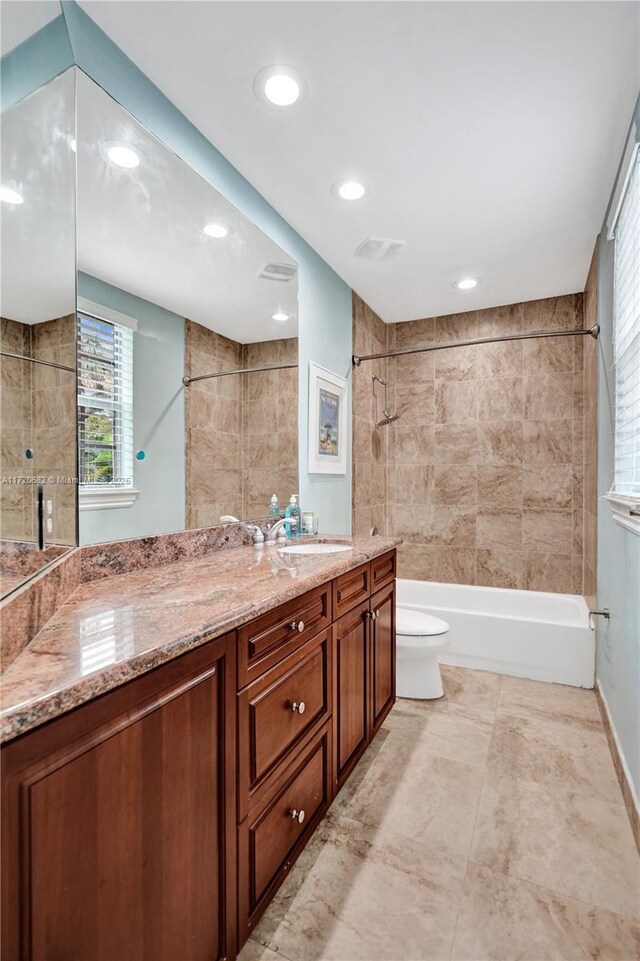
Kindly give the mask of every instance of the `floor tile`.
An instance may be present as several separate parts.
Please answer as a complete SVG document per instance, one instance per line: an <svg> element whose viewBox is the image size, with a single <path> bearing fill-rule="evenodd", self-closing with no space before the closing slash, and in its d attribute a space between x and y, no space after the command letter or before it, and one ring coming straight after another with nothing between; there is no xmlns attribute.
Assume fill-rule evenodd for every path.
<svg viewBox="0 0 640 961"><path fill-rule="evenodd" d="M434 706L434 710L445 709L449 706L464 707L471 709L475 712L485 712L493 717L498 707L501 687L503 679L500 675L488 672L472 670L441 664L441 672L446 700L431 702Z"/></svg>
<svg viewBox="0 0 640 961"><path fill-rule="evenodd" d="M594 691L557 684L547 683L520 678L505 676L502 680L499 704L499 709L511 714L522 714L544 718L547 717L568 723L576 722L589 725L595 729L601 729L601 719Z"/></svg>
<svg viewBox="0 0 640 961"><path fill-rule="evenodd" d="M455 961L592 961L632 961L640 956L640 925L606 910L592 907L581 902L561 897L547 890L470 863L467 874L451 957Z"/></svg>
<svg viewBox="0 0 640 961"><path fill-rule="evenodd" d="M412 739L419 751L437 754L459 761L474 764L484 764L488 754L493 726L493 719L481 713L473 713L467 708L449 704L445 711L441 700L435 708L433 702L404 699L399 699L384 724L385 731L395 738L404 736Z"/></svg>
<svg viewBox="0 0 640 961"><path fill-rule="evenodd" d="M484 764L471 764L434 752L427 737L414 739L410 734L399 736L387 730L383 741L374 745L336 799L333 807L338 813L419 843L434 844L450 855L466 857L469 852L477 808L484 776Z"/></svg>
<svg viewBox="0 0 640 961"><path fill-rule="evenodd" d="M549 791L544 785L510 779L491 780L488 776L482 793L472 845L471 858L484 866L548 888L560 894L575 898L640 921L640 861L625 808L622 804L584 794L558 790L557 785Z"/></svg>
<svg viewBox="0 0 640 961"><path fill-rule="evenodd" d="M430 848L366 827L351 820L330 814L317 832L253 933L255 939L288 958L303 961L441 961L449 956L464 874L464 860L446 858L438 848Z"/></svg>
<svg viewBox="0 0 640 961"><path fill-rule="evenodd" d="M282 955L272 951L268 948L253 939L249 939L246 943L237 957L237 961L295 961L295 958L287 959Z"/></svg>
<svg viewBox="0 0 640 961"><path fill-rule="evenodd" d="M496 717L487 765L487 776L497 778L504 777L527 780L568 791L575 791L621 803L621 795L603 728L595 729L589 723L581 724L574 722L568 724L548 717L544 718L509 714L500 710Z"/></svg>

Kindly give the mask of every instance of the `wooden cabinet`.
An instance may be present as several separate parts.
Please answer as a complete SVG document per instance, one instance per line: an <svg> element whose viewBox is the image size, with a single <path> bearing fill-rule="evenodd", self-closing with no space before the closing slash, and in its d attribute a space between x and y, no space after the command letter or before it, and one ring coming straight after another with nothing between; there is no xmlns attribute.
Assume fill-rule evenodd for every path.
<svg viewBox="0 0 640 961"><path fill-rule="evenodd" d="M324 630L238 694L238 817L241 821L247 814L254 795L266 778L271 776L290 750L313 731L327 721L331 712L331 662L332 656L330 631Z"/></svg>
<svg viewBox="0 0 640 961"><path fill-rule="evenodd" d="M395 551L390 551L254 619L231 634L209 642L7 744L2 750L2 959L8 961L232 961L395 701Z"/></svg>
<svg viewBox="0 0 640 961"><path fill-rule="evenodd" d="M299 649L301 643L330 626L332 618L332 586L329 582L261 616L238 629L238 686L242 687L277 663L288 654Z"/></svg>
<svg viewBox="0 0 640 961"><path fill-rule="evenodd" d="M255 923L293 864L306 842L317 826L332 800L331 749L330 724L326 724L306 747L294 754L290 764L284 772L273 780L268 789L262 793L260 802L239 827L239 945L245 941Z"/></svg>
<svg viewBox="0 0 640 961"><path fill-rule="evenodd" d="M3 750L2 835L2 958L8 961L209 961L235 956L235 762L225 746L234 744L235 712L234 636L218 639L159 668L7 745Z"/></svg>
<svg viewBox="0 0 640 961"><path fill-rule="evenodd" d="M335 780L340 787L367 746L371 728L369 713L369 601L367 600L339 618L333 625L334 689L334 740Z"/></svg>
<svg viewBox="0 0 640 961"><path fill-rule="evenodd" d="M395 702L396 676L395 609L395 586L393 581L371 597L370 610L373 616L371 622L370 656L371 668L370 678L371 690L371 712L372 736L376 733Z"/></svg>

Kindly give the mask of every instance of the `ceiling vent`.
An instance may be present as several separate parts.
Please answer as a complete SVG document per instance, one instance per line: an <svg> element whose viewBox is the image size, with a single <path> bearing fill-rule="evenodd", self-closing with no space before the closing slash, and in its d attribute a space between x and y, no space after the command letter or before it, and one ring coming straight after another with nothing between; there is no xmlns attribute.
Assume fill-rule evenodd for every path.
<svg viewBox="0 0 640 961"><path fill-rule="evenodd" d="M291 280L296 276L297 268L295 265L279 263L266 263L260 269L258 275L260 279L282 282L287 282Z"/></svg>
<svg viewBox="0 0 640 961"><path fill-rule="evenodd" d="M401 248L405 246L405 242L403 241L372 236L366 239L359 245L355 251L355 256L365 259L373 260L377 261L388 260L397 255Z"/></svg>

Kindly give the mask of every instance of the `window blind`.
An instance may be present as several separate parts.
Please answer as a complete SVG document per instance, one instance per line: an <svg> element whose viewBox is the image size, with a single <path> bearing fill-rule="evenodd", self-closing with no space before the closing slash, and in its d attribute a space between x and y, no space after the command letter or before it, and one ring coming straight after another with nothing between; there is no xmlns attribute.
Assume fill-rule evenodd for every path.
<svg viewBox="0 0 640 961"><path fill-rule="evenodd" d="M78 316L78 418L79 474L81 486L133 487L133 330L81 312Z"/></svg>
<svg viewBox="0 0 640 961"><path fill-rule="evenodd" d="M615 229L614 268L614 358L615 380L615 469L614 492L632 497L640 496L640 151L636 150L635 157Z"/></svg>

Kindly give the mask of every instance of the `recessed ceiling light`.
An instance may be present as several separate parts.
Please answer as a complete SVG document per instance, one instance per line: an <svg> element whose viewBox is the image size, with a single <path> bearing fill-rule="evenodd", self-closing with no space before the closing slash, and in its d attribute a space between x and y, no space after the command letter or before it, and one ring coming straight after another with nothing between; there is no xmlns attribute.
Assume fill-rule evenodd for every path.
<svg viewBox="0 0 640 961"><path fill-rule="evenodd" d="M140 155L132 148L123 143L106 142L101 147L102 156L111 163L125 169L134 169L138 167L141 161Z"/></svg>
<svg viewBox="0 0 640 961"><path fill-rule="evenodd" d="M360 199L371 190L368 182L350 179L347 179L336 182L331 189L331 194L337 199L351 201Z"/></svg>
<svg viewBox="0 0 640 961"><path fill-rule="evenodd" d="M278 311L272 315L272 319L276 321L283 322L289 319L290 315L282 311Z"/></svg>
<svg viewBox="0 0 640 961"><path fill-rule="evenodd" d="M473 278L464 278L458 281L453 284L454 287L460 290L467 290L475 288L478 285L479 281L477 278Z"/></svg>
<svg viewBox="0 0 640 961"><path fill-rule="evenodd" d="M285 65L274 65L263 68L257 75L254 81L254 92L259 100L278 107L290 107L301 99L306 91L306 84L299 71L292 67Z"/></svg>
<svg viewBox="0 0 640 961"><path fill-rule="evenodd" d="M21 194L9 187L2 185L0 188L0 201L12 205L18 205L23 204L24 200Z"/></svg>
<svg viewBox="0 0 640 961"><path fill-rule="evenodd" d="M210 223L203 228L203 232L208 236L214 238L221 239L225 237L229 234L229 229L226 225L219 223Z"/></svg>

